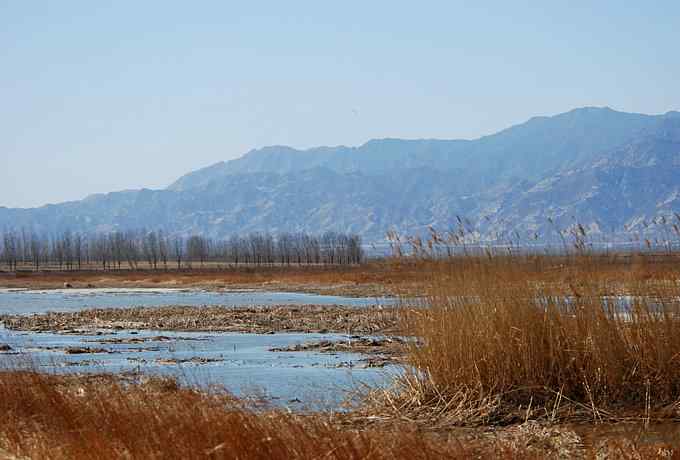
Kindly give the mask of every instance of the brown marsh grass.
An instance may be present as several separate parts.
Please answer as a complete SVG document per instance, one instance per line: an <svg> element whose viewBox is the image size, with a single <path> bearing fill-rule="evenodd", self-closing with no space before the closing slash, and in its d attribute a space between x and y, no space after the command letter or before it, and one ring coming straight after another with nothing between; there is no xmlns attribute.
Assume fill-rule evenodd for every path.
<svg viewBox="0 0 680 460"><path fill-rule="evenodd" d="M92 267L78 271L43 270L39 271L0 272L0 287L41 289L62 288L66 283L83 289L89 285L100 288L127 287L166 287L215 289L230 288L255 288L259 289L312 292L353 296L380 296L394 294L407 290L416 291L421 276L416 267L405 264L398 266L390 262L375 260L360 265L246 266L209 266L187 270L152 270L146 269L130 270L126 269L105 271Z"/></svg>
<svg viewBox="0 0 680 460"><path fill-rule="evenodd" d="M627 438L607 439L586 444L574 431L528 423L502 431L422 432L406 420L382 426L365 428L347 422L348 417L328 413L297 415L281 410L255 410L224 392L206 393L178 387L173 380L150 378L140 383L126 383L112 376L57 376L28 371L7 370L0 373L0 459L157 459L223 458L228 459L457 459L482 458L507 459L580 458L676 458L677 452L672 445L662 442L646 443Z"/></svg>
<svg viewBox="0 0 680 460"><path fill-rule="evenodd" d="M410 362L418 369L398 381L401 391L374 393L359 413L342 416L330 413L295 415L282 410L256 411L222 392L206 393L176 387L175 383L153 379L142 385L123 384L113 377L65 377L18 371L0 371L0 458L272 458L313 459L375 458L540 458L591 454L602 447L584 447L558 430L523 422L536 419L549 422L635 419L646 424L678 418L680 335L678 331L678 261L670 256L660 259L644 256L586 255L575 256L462 257L440 261L394 260L391 270L417 273L423 308L404 307L400 318L404 330L420 339L410 347ZM676 452L668 446L646 446L616 439L604 447L610 458L668 458ZM495 425L519 423L505 434L481 441L454 435L453 425ZM610 298L631 295L631 309L625 316L606 308ZM569 448L560 447L561 438Z"/></svg>
<svg viewBox="0 0 680 460"><path fill-rule="evenodd" d="M400 380L400 391L390 396L387 410L417 419L428 424L504 424L533 419L562 420L566 419L615 420L634 418L648 421L680 418L680 274L676 258L670 257L661 261L650 256L582 254L564 256L524 256L464 257L419 262L425 278L423 308L403 308L401 321L403 330L421 340L410 346L410 363L417 369ZM616 298L628 298L627 309L616 308Z"/></svg>
<svg viewBox="0 0 680 460"><path fill-rule="evenodd" d="M3 371L0 377L0 458L71 459L159 458L170 459L210 458L247 459L460 459L480 456L500 458L539 458L512 443L488 443L485 448L478 445L464 446L455 440L442 436L427 436L403 426L398 430L358 430L333 424L329 414L295 415L282 411L256 412L224 393L210 394L177 387L172 381L152 379L142 384L121 384L112 377L54 376L32 372Z"/></svg>

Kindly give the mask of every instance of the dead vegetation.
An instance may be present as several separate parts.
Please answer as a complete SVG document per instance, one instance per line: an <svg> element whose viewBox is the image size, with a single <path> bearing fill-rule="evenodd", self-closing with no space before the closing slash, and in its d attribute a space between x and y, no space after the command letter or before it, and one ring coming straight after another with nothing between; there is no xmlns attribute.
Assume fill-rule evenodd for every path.
<svg viewBox="0 0 680 460"><path fill-rule="evenodd" d="M368 367L383 367L389 365L393 365L402 364L404 360L406 347L406 341L399 337L372 337L348 336L346 340L320 340L301 343L285 347L276 347L268 350L274 352L315 352L332 354L343 353L360 353L366 355L366 357L359 359L359 366Z"/></svg>
<svg viewBox="0 0 680 460"><path fill-rule="evenodd" d="M279 411L255 412L226 394L219 392L209 394L179 388L170 380L152 379L137 385L127 385L110 378L60 377L28 372L0 372L0 451L19 458L64 459L162 458L291 459L420 459L443 458L460 459L482 454L511 458L523 454L523 448L490 442L483 445L464 446L452 439L423 435L403 426L399 431L347 429L335 424L327 415L296 415Z"/></svg>
<svg viewBox="0 0 680 460"><path fill-rule="evenodd" d="M660 263L644 256L626 257L576 254L569 256L464 257L416 262L428 280L422 308L404 308L401 312L401 330L422 340L410 344L408 358L414 369L399 380L395 389L386 394L382 391L373 394L368 413L381 420L406 417L424 426L444 428L460 425L498 425L536 420L550 421L587 420L595 422L634 419L650 423L656 420L680 420L680 275L676 265Z"/></svg>
<svg viewBox="0 0 680 460"><path fill-rule="evenodd" d="M207 263L205 268L196 267L190 270L153 270L149 269L127 270L102 270L92 267L78 271L64 271L54 270L36 271L0 272L0 286L8 288L50 289L63 288L66 283L76 288L94 287L99 288L127 288L148 287L222 289L256 288L262 290L300 292L363 297L393 295L409 290L414 291L421 277L414 267L405 266L395 271L393 263L382 261L372 261L359 265L302 265L280 266L219 265Z"/></svg>
<svg viewBox="0 0 680 460"><path fill-rule="evenodd" d="M81 459L223 458L228 459L435 459L499 458L504 459L581 458L611 459L674 458L677 452L670 443L658 440L644 440L634 428L617 437L588 439L573 429L530 422L503 428L472 430L464 428L438 432L420 430L405 417L388 425L368 426L357 424L346 414L298 414L264 408L255 408L218 389L204 393L179 387L170 379L89 375L57 376L29 371L6 370L0 373L0 458Z"/></svg>
<svg viewBox="0 0 680 460"><path fill-rule="evenodd" d="M676 255L583 253L564 255L470 255L442 260L404 257L387 264L398 287L393 291L411 295L416 285L422 306L380 311L382 325L420 339L409 343L406 358L414 369L397 380L393 389L369 392L363 405L352 413L299 415L252 410L221 395L199 393L175 388L166 391L102 382L83 387L87 399L55 383L56 377L25 373L0 374L0 412L11 414L0 421L0 448L12 455L39 458L94 458L121 458L191 458L203 456L229 458L676 458L680 403L680 265ZM123 309L26 318L10 327L64 330L96 324L112 327L145 327L157 329L211 330L222 310L173 307L165 309ZM216 323L261 332L286 329L331 330L326 324L338 321L338 332L347 332L345 312L340 309L336 318L322 307L285 308L268 312L256 308L241 318L225 316ZM634 424L622 434L587 435L597 426L617 426L623 421ZM668 441L642 435L669 423L674 436ZM326 321L309 328L310 311L326 317ZM292 326L305 315L305 326Z"/></svg>
<svg viewBox="0 0 680 460"><path fill-rule="evenodd" d="M19 330L68 332L78 329L140 329L186 331L213 331L259 333L288 332L307 332L361 334L379 334L394 332L397 322L397 310L392 307L372 307L368 308L331 306L273 306L251 307L190 307L171 306L167 307L142 307L118 309L93 309L67 313L48 313L29 316L13 315L0 315L0 319L7 328Z"/></svg>

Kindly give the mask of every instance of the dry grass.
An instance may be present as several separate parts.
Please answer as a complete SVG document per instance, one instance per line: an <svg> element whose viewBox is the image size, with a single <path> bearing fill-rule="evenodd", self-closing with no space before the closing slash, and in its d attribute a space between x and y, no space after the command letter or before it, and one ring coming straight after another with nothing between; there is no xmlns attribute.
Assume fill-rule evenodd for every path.
<svg viewBox="0 0 680 460"><path fill-rule="evenodd" d="M600 458L669 458L677 453L669 446L618 439L586 446L572 434L526 421L604 421L631 418L653 426L655 421L679 419L680 343L680 275L676 257L653 258L649 256L580 256L466 257L443 261L403 261L382 265L376 278L387 278L391 272L397 286L420 287L426 308L403 308L401 326L421 340L410 348L410 362L419 369L400 380L398 391L374 393L361 412L340 417L329 414L294 415L281 411L255 411L223 393L199 393L157 380L130 386L109 378L58 377L30 372L0 372L0 458L4 455L31 458L316 458L547 458L596 455ZM491 436L459 436L454 425L497 425L518 424ZM625 295L634 296L628 315L605 308L610 298Z"/></svg>
<svg viewBox="0 0 680 460"><path fill-rule="evenodd" d="M412 423L397 422L379 427L362 428L346 421L352 416L325 414L296 415L282 411L256 411L223 392L205 393L180 388L171 380L152 378L131 385L111 376L55 376L26 371L2 371L0 378L0 458L67 459L152 459L156 458L173 459L211 458L244 459L462 459L474 458L529 459L554 458L676 458L677 450L667 442L647 442L628 436L611 439L592 439L587 443L573 430L530 423L493 431L467 430L436 433L417 431Z"/></svg>
<svg viewBox="0 0 680 460"><path fill-rule="evenodd" d="M211 306L193 307L179 306L87 309L75 312L53 312L31 315L0 315L0 319L8 329L38 331L66 331L78 328L99 329L142 329L184 331L219 331L257 333L286 332L318 332L323 333L378 334L393 333L397 323L398 310L394 307L354 307L305 305L297 306L267 306L233 307Z"/></svg>
<svg viewBox="0 0 680 460"><path fill-rule="evenodd" d="M355 266L214 266L189 270L102 270L21 272L17 273L0 272L0 287L17 288L62 288L66 282L78 288L93 285L100 288L127 287L164 287L216 289L227 288L252 288L270 290L300 291L355 296L422 295L432 287L432 276L439 276L430 268L434 265L450 265L448 261L437 263L404 257L382 261L378 260ZM543 273L530 275L546 281L563 281L571 277L576 279L583 269L590 270L588 274L591 278L612 283L624 279L647 280L669 280L677 274L677 268L680 263L680 254L612 254L603 257L591 256L588 260L597 259L596 263L586 262L583 257L509 257L493 256L496 262L503 260L511 266L517 258L526 261L536 259L544 261L538 267ZM476 257L462 257L453 262L459 265Z"/></svg>
<svg viewBox="0 0 680 460"><path fill-rule="evenodd" d="M425 308L403 309L402 328L422 340L410 348L410 361L419 370L402 378L400 389L387 406L395 413L405 414L429 424L473 424L508 423L537 418L555 420L586 417L597 421L634 417L648 420L680 417L680 276L677 266L642 257L602 256L583 254L567 257L530 256L496 257L470 257L420 263L429 280L425 290ZM627 312L614 307L613 300L624 295L632 296Z"/></svg>
<svg viewBox="0 0 680 460"><path fill-rule="evenodd" d="M99 287L167 287L216 289L223 288L255 288L269 290L299 291L354 296L380 296L400 293L407 289L415 293L420 279L420 274L416 267L403 264L396 266L392 263L381 261L375 261L354 266L236 266L214 266L189 270L103 270L63 271L51 270L36 272L29 271L16 273L0 272L0 287L17 288L62 288L66 282L75 287L85 287L92 285Z"/></svg>
<svg viewBox="0 0 680 460"><path fill-rule="evenodd" d="M476 456L507 458L526 457L525 449L508 442L465 446L455 440L440 436L426 436L404 427L397 431L346 429L331 423L328 415L298 416L278 411L254 412L226 394L208 394L178 388L170 381L153 379L141 385L123 385L112 378L59 377L30 372L0 372L0 452L20 458L63 459L163 458L296 459L423 459L445 458L458 459Z"/></svg>

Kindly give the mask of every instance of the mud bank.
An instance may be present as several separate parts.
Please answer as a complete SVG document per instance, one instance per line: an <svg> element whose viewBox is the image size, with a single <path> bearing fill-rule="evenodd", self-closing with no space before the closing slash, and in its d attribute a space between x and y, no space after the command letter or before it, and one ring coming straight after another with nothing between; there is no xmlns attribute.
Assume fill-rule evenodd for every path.
<svg viewBox="0 0 680 460"><path fill-rule="evenodd" d="M68 313L49 313L30 316L10 315L0 315L0 320L8 329L30 331L53 331L66 333L79 330L126 329L180 331L208 331L258 333L295 332L340 333L354 335L397 334L397 312L395 308L372 307L363 308L332 306L269 306L240 308L224 307L192 307L170 306L166 307L144 307L113 309L94 309Z"/></svg>

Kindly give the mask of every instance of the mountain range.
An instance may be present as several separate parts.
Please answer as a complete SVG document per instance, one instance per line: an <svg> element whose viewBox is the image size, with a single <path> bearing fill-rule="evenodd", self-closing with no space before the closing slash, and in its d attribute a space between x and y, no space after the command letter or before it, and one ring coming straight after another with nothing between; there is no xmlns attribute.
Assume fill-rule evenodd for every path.
<svg viewBox="0 0 680 460"><path fill-rule="evenodd" d="M443 230L458 226L459 216L474 233L489 240L513 232L546 236L579 223L591 234L628 235L662 230L653 223L665 218L667 223L680 208L680 112L652 115L619 112L608 108L585 107L550 117L536 117L492 135L473 140L421 140L377 139L356 147L321 147L305 150L276 145L250 151L238 159L226 161L184 175L164 190L135 190L93 195L82 200L28 209L0 208L0 228L29 228L38 231L109 231L118 229L161 228L169 232L184 235L199 233L217 237L257 231L318 233L330 230L359 233L368 242L382 242L390 229L403 234L420 234L430 226Z"/></svg>

